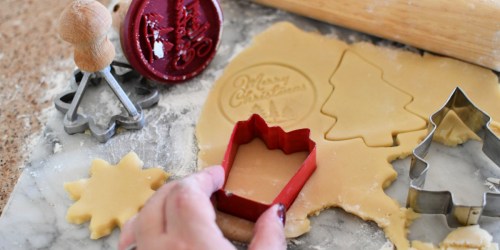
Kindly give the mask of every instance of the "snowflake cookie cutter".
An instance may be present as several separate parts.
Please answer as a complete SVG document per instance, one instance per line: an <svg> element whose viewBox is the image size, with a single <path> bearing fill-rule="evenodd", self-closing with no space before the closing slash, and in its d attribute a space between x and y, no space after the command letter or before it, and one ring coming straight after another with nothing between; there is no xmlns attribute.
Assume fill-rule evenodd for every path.
<svg viewBox="0 0 500 250"><path fill-rule="evenodd" d="M413 151L410 168L410 184L406 206L412 208L416 213L431 214L446 214L449 225L471 225L478 224L479 220L482 215L492 217L500 217L500 193L486 192L483 195L483 203L474 206L458 204L453 201L453 194L449 191L433 191L425 190L424 185L429 165L424 159L427 154L433 139L434 132L449 110L457 111L458 116L467 126L472 127L472 122L478 120L482 121L481 126L485 128L484 134L482 151L498 166L500 166L500 140L493 132L490 127L491 117L472 103L463 91L458 86L451 95L444 106L435 113L430 116L429 132L427 136Z"/></svg>
<svg viewBox="0 0 500 250"><path fill-rule="evenodd" d="M215 193L216 202L218 210L251 221L255 222L267 209L275 204L282 204L286 210L291 206L301 190L316 168L316 143L309 138L310 133L310 129L302 129L286 132L280 127L268 127L263 118L254 113L247 121L241 121L236 123L223 159L222 166L225 171L225 180L223 188L219 190ZM276 149L281 149L285 154L289 154L297 152L308 152L309 154L300 167L280 192L270 204L263 203L239 196L224 189L226 184L235 158L237 154L239 145L248 143L256 138L260 138L266 145L269 150Z"/></svg>
<svg viewBox="0 0 500 250"><path fill-rule="evenodd" d="M115 134L118 127L130 130L137 130L143 128L145 124L143 110L151 107L158 103L159 99L159 94L158 89L145 83L145 79L136 72L131 70L122 75L118 75L112 67L108 67L110 68L106 73L120 81L114 81L118 86L133 88L134 95L138 97L134 102L126 103L136 108L136 115L127 115L118 114L111 117L106 128L102 128L98 126L91 114L79 114L78 109L79 103L83 94L89 85L96 85L101 83L93 81L100 78L90 78L89 74L76 69L71 80L71 89L60 94L56 97L54 102L56 109L65 114L63 122L64 128L68 134L83 133L87 130L99 141L103 143L107 141ZM111 66L131 69L129 65L118 62L112 62ZM75 108L72 109L72 103L75 98L79 98ZM79 91L80 83L85 82L86 85ZM123 104L122 100L119 97L119 101ZM122 91L123 96L127 94Z"/></svg>

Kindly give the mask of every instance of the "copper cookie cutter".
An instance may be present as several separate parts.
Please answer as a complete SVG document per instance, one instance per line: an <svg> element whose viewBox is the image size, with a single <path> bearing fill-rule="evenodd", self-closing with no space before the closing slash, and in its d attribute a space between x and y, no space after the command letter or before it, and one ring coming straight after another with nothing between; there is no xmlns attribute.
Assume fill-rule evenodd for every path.
<svg viewBox="0 0 500 250"><path fill-rule="evenodd" d="M221 211L255 222L260 216L264 212L273 205L280 203L288 210L307 181L316 169L316 143L309 138L310 133L310 129L302 129L286 132L280 127L268 127L263 118L254 113L247 121L241 121L236 123L223 159L222 166L225 171L225 182L223 188L219 190L214 194L217 202L217 208ZM270 150L275 149L281 149L285 154L289 154L297 152L309 152L308 156L294 175L270 204L263 203L239 196L224 189L226 183L238 150L239 145L248 143L256 138L260 138Z"/></svg>
<svg viewBox="0 0 500 250"><path fill-rule="evenodd" d="M482 151L498 166L500 166L500 140L493 132L490 127L491 117L472 103L463 91L457 87L453 92L443 107L431 116L429 125L430 131L427 136L413 151L410 168L410 184L406 207L412 208L416 213L431 214L443 214L448 216L448 224L454 224L471 225L478 224L479 220L482 215L492 217L500 217L500 193L486 192L483 195L483 203L473 206L458 204L453 201L453 194L449 191L433 191L425 190L424 185L429 165L424 159L427 154L433 139L434 132L449 110L454 110L462 121L470 128L473 121L482 120L482 127L485 127L484 131Z"/></svg>

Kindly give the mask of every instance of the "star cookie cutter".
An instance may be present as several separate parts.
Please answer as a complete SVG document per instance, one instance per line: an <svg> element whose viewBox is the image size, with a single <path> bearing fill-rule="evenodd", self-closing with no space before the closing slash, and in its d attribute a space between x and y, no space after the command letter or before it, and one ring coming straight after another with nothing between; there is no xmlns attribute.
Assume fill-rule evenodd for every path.
<svg viewBox="0 0 500 250"><path fill-rule="evenodd" d="M459 224L466 225L471 225L478 224L479 220L482 215L492 217L500 217L500 193L485 192L483 195L483 200L482 204L470 206L466 205L458 204L453 201L453 194L449 191L429 191L424 189L425 180L429 164L423 159L427 154L433 139L434 132L449 110L454 110L460 118L467 126L472 127L472 122L480 120L485 128L482 151L498 166L500 166L500 140L493 132L490 128L491 117L472 103L461 89L457 87L451 95L445 105L430 117L430 122L429 127L430 131L426 138L413 150L410 169L410 184L406 207L412 208L416 213L433 214L443 214L447 216L448 224L453 225Z"/></svg>
<svg viewBox="0 0 500 250"><path fill-rule="evenodd" d="M232 133L222 164L225 171L225 182L223 188L219 190L214 194L217 202L217 208L221 211L255 222L263 212L273 205L281 203L287 211L292 204L302 188L316 169L316 143L309 138L310 133L310 129L302 129L286 132L280 127L268 127L263 118L256 114L254 114L246 121L237 122ZM238 150L239 145L248 143L256 138L260 138L270 150L275 149L280 149L286 154L304 151L310 153L294 175L270 204L263 203L239 196L224 189L226 183L235 158Z"/></svg>
<svg viewBox="0 0 500 250"><path fill-rule="evenodd" d="M101 83L94 81L99 78L90 78L86 73L79 70L75 71L71 80L72 89L64 92L58 95L54 102L56 109L65 114L63 123L65 131L69 134L83 133L87 130L100 142L104 143L108 140L115 134L118 127L131 130L141 129L145 125L145 121L142 109L150 108L159 102L159 93L157 88L148 85L143 77L136 72L132 70L122 75L118 75L113 68L106 72L119 81L115 81L116 85L123 87L133 88L134 95L137 99L135 102L127 103L133 105L137 111L135 116L130 115L126 116L121 114L112 116L106 128L102 128L97 125L93 117L89 114L82 114L78 113L79 102L73 110L71 106L72 101L77 97L79 101L89 85L96 85ZM131 67L125 64L117 62L113 62L111 66L131 69ZM81 82L90 82L83 89L79 91L79 86ZM126 94L122 91L125 96Z"/></svg>

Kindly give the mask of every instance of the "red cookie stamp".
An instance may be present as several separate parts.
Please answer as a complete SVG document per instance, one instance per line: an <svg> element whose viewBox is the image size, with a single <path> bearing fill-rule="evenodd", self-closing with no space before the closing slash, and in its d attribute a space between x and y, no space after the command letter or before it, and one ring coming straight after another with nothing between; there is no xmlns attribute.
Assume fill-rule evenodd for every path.
<svg viewBox="0 0 500 250"><path fill-rule="evenodd" d="M190 79L203 71L211 61L215 55L222 31L222 13L218 0L133 0L128 11L122 26L121 41L125 55L133 68L146 77L159 82L174 83Z"/></svg>

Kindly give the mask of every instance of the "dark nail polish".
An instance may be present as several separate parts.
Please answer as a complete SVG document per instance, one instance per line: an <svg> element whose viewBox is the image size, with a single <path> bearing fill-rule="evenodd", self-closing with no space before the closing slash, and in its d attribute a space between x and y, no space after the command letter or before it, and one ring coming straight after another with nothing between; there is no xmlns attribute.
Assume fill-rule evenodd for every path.
<svg viewBox="0 0 500 250"><path fill-rule="evenodd" d="M136 244L134 243L130 245L124 250L136 250L137 248Z"/></svg>
<svg viewBox="0 0 500 250"><path fill-rule="evenodd" d="M280 203L278 205L278 209L277 213L278 217L282 223L284 227L285 224L286 218L286 209L284 205Z"/></svg>

